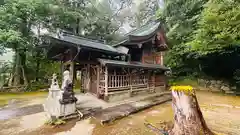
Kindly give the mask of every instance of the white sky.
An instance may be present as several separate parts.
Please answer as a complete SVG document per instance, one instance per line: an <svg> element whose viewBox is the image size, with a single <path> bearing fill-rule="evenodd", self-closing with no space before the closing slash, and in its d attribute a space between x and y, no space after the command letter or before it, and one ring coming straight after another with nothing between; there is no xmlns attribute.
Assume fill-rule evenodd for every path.
<svg viewBox="0 0 240 135"><path fill-rule="evenodd" d="M14 55L12 51L8 49L7 52L2 55L0 55L0 61L12 61L13 55Z"/></svg>

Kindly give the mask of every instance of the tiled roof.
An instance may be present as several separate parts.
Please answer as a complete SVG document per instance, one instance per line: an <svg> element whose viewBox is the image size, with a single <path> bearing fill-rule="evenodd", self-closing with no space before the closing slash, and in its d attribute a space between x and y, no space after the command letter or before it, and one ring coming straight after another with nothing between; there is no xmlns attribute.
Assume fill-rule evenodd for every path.
<svg viewBox="0 0 240 135"><path fill-rule="evenodd" d="M152 22L147 24L135 30L134 30L131 32L125 35L130 36L128 35L137 36L145 36L150 34L154 32L159 28L160 22L156 21L154 21Z"/></svg>
<svg viewBox="0 0 240 135"><path fill-rule="evenodd" d="M94 49L108 52L116 54L124 54L124 53L111 46L100 42L85 38L77 36L67 34L57 35L51 34L53 35L49 35L51 38L56 40L66 42L72 44L77 45L84 48Z"/></svg>
<svg viewBox="0 0 240 135"><path fill-rule="evenodd" d="M152 35L156 34L156 32L159 28L161 24L159 21L154 21L152 22L151 22L141 27L130 32L126 34L125 35L122 39L121 41L114 45L115 46L116 46L129 42L131 42L131 37L142 37L143 40L147 40L145 38L151 37Z"/></svg>

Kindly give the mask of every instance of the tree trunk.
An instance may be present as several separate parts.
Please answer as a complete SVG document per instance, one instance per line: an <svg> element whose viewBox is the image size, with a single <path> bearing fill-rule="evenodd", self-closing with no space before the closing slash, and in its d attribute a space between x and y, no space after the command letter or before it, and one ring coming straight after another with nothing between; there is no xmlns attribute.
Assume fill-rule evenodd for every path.
<svg viewBox="0 0 240 135"><path fill-rule="evenodd" d="M16 49L15 50L15 64L14 69L12 75L12 79L10 79L9 85L13 80L13 86L18 86L22 84L23 81L24 85L28 85L28 82L25 71L26 65L25 67L26 55L26 51L21 52L20 50Z"/></svg>
<svg viewBox="0 0 240 135"><path fill-rule="evenodd" d="M36 69L35 73L36 71L35 81L37 82L39 80L39 76L40 64L40 59L39 61L40 53L38 51L36 56L37 58L36 65Z"/></svg>
<svg viewBox="0 0 240 135"><path fill-rule="evenodd" d="M20 70L21 62L20 53L16 48L15 54L16 52L15 57L15 68L14 66L15 70L14 68L13 79L13 85L16 86L20 85L20 74L21 68Z"/></svg>
<svg viewBox="0 0 240 135"><path fill-rule="evenodd" d="M22 66L21 70L22 68L22 72L24 84L26 87L28 84L28 82L25 71L25 68Z"/></svg>
<svg viewBox="0 0 240 135"><path fill-rule="evenodd" d="M13 84L12 85L13 82L14 70L11 74L10 72L10 76L8 81L8 85L10 88Z"/></svg>
<svg viewBox="0 0 240 135"><path fill-rule="evenodd" d="M21 65L22 77L24 84L24 85L28 85L28 82L25 70L26 70L26 48L21 54Z"/></svg>
<svg viewBox="0 0 240 135"><path fill-rule="evenodd" d="M37 50L36 59L36 68L35 73L36 71L35 81L38 81L39 80L39 76L40 64L40 57L39 59L40 55L40 50ZM39 22L38 21L37 31L38 41L38 45L37 43L36 47L39 46L40 42L41 27L41 23Z"/></svg>
<svg viewBox="0 0 240 135"><path fill-rule="evenodd" d="M192 92L176 91L172 90L172 105L174 112L174 117L175 121L174 123L174 127L169 133L169 135L213 135L213 134L207 126L204 119L197 100L194 89Z"/></svg>

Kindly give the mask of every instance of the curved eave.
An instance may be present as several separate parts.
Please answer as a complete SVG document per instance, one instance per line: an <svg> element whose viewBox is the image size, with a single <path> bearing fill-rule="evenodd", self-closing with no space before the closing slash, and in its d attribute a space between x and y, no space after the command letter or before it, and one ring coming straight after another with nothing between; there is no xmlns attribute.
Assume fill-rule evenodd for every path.
<svg viewBox="0 0 240 135"><path fill-rule="evenodd" d="M127 35L124 40L123 40L115 45L113 46L118 46L122 45L124 46L138 43L142 43L150 40L156 36L156 33L161 29L161 25L160 22L152 22L156 24L149 24L140 28L141 29L137 29L127 34Z"/></svg>
<svg viewBox="0 0 240 135"><path fill-rule="evenodd" d="M132 40L143 40L148 39L153 36L156 35L157 31L161 28L160 22L157 23L152 26L151 25L145 28L144 27L142 28L147 30L143 30L141 31L141 28L139 31L141 32L136 32L136 33L129 34L129 39Z"/></svg>
<svg viewBox="0 0 240 135"><path fill-rule="evenodd" d="M149 40L155 37L156 33L152 33L152 34L144 36L138 36L130 35L129 37L130 41L128 42L144 42Z"/></svg>

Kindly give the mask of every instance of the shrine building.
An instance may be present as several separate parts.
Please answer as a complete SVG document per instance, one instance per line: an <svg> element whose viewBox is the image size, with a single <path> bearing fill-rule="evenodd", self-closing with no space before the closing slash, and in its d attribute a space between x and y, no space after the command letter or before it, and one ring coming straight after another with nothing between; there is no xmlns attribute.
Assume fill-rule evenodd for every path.
<svg viewBox="0 0 240 135"><path fill-rule="evenodd" d="M63 66L69 65L71 75L73 80L77 70L81 70L81 90L90 93L103 100L110 101L119 100L141 94L146 94L165 91L167 87L167 79L165 73L170 69L164 66L164 54L168 49L165 34L160 22L154 21L137 29L132 31L124 36L124 38L118 43L114 45L108 45L102 42L81 37L65 33L54 34L45 36L47 39L47 57L52 60L61 62Z"/></svg>

